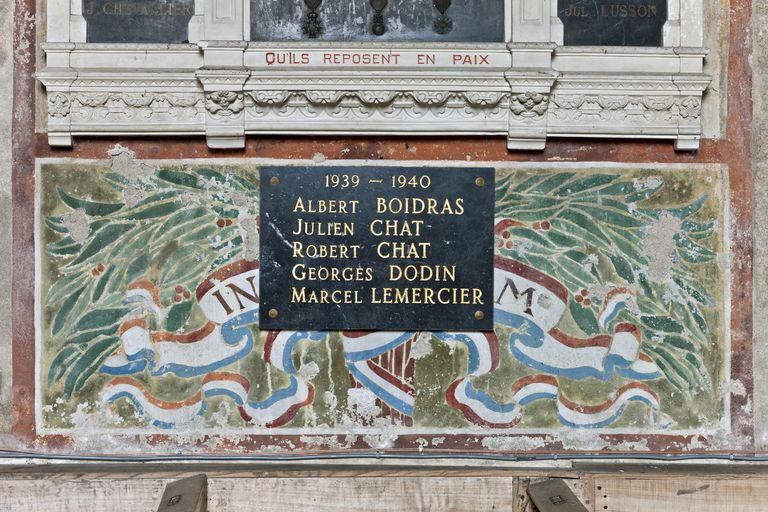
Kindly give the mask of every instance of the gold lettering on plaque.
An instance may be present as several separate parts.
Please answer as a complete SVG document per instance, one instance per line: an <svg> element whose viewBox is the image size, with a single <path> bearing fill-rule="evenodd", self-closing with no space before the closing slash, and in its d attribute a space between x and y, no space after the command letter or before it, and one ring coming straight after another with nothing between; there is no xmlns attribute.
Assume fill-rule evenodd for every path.
<svg viewBox="0 0 768 512"><path fill-rule="evenodd" d="M412 197L386 194L381 187L407 192L411 190L431 190L432 182L430 176L402 174L380 179L363 177L356 174L327 174L325 178L325 188L354 190L366 186L380 188L373 200L333 199L312 197L311 189L306 189L288 205L294 215L293 225L284 231L294 260L290 265L290 303L295 304L318 304L341 305L347 304L458 305L484 306L487 301L481 288L463 287L456 281L463 269L454 263L436 264L429 261L446 248L442 245L433 247L431 241L423 241L433 228L432 216L461 216L465 214L465 201L463 197ZM384 265L362 265L369 258L384 260ZM383 285L368 287L356 283L371 283L379 279ZM479 186L486 185L483 179L474 181ZM424 216L417 220L411 216Z"/></svg>
<svg viewBox="0 0 768 512"><path fill-rule="evenodd" d="M626 17L649 18L657 16L657 7L654 5L612 4L614 5L600 5L600 17Z"/></svg>
<svg viewBox="0 0 768 512"><path fill-rule="evenodd" d="M373 287L371 291L371 304L406 304L429 305L483 305L482 290L478 288L451 288L447 287L435 289L431 288L409 288Z"/></svg>
<svg viewBox="0 0 768 512"><path fill-rule="evenodd" d="M624 18L652 18L658 16L657 6L650 4L640 4L640 5L625 3L620 4L612 4L608 5L604 4L595 7L596 12L592 15L599 17ZM575 4L569 4L567 8L562 12L562 16L567 17L589 17L590 13L586 6Z"/></svg>
<svg viewBox="0 0 768 512"><path fill-rule="evenodd" d="M192 5L187 3L173 2L169 2L161 0L146 0L142 1L128 0L117 0L103 3L101 7L101 13L110 16L128 16L132 15L143 16L193 16ZM91 14L94 10L94 1L89 3L85 9L85 14Z"/></svg>

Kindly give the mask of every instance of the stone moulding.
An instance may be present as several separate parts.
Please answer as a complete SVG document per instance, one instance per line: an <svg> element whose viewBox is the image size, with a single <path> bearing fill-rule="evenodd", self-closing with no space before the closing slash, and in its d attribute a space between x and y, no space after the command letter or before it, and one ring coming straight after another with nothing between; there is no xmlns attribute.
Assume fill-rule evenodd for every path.
<svg viewBox="0 0 768 512"><path fill-rule="evenodd" d="M46 43L47 66L37 74L46 89L49 143L54 146L72 146L73 137L100 135L205 135L210 148L243 148L247 134L462 135L506 136L509 149L542 150L550 137L579 137L673 139L678 150L696 150L701 133L701 98L711 79L702 72L705 48L569 48L550 43L390 45L383 49L372 45L341 43L248 43L228 41L202 41L195 45L153 45Z"/></svg>

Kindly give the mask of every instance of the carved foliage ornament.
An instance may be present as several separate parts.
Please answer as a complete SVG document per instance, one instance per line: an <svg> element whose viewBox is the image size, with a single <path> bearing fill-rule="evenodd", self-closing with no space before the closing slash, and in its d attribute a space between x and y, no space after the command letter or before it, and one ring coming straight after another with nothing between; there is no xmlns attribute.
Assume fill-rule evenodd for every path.
<svg viewBox="0 0 768 512"><path fill-rule="evenodd" d="M231 91L215 91L210 93L206 94L206 102L205 106L207 111L212 114L222 116L232 116L240 113L244 108L244 94Z"/></svg>
<svg viewBox="0 0 768 512"><path fill-rule="evenodd" d="M532 120L542 116L547 112L549 101L549 96L544 94L533 92L527 92L519 94L513 95L511 99L510 108L515 117Z"/></svg>
<svg viewBox="0 0 768 512"><path fill-rule="evenodd" d="M71 109L71 102L67 95L62 93L56 93L48 97L48 112L50 117L57 118L63 118L69 116Z"/></svg>
<svg viewBox="0 0 768 512"><path fill-rule="evenodd" d="M79 122L97 120L110 120L120 122L127 122L141 118L147 119L165 116L172 119L193 121L202 107L202 96L198 94L170 93L80 93L70 95L59 93L54 94L48 98L48 113L50 118L57 119L72 116L73 120Z"/></svg>
<svg viewBox="0 0 768 512"><path fill-rule="evenodd" d="M667 95L637 96L621 95L623 96L573 95L563 94L553 96L552 101L553 105L552 114L556 119L563 120L571 119L576 121L586 118L594 118L606 121L613 119L623 121L636 119L640 122L664 121L673 123L681 119L689 121L698 120L701 114L701 99L694 97L676 97Z"/></svg>
<svg viewBox="0 0 768 512"><path fill-rule="evenodd" d="M495 108L510 95L502 92L463 92L441 91L415 91L411 92L397 91L256 91L248 94L255 106L279 106L298 101L302 103L319 106L323 105L332 106L351 101L359 104L373 107L377 106L384 107L399 101L424 106L443 106L451 103L474 108Z"/></svg>
<svg viewBox="0 0 768 512"><path fill-rule="evenodd" d="M701 114L701 100L695 97L687 97L679 100L679 114L681 118L688 120L698 120Z"/></svg>
<svg viewBox="0 0 768 512"><path fill-rule="evenodd" d="M502 119L506 112L509 93L500 92L412 91L256 91L247 93L249 98L248 113L253 119L262 119L272 116L281 118L314 119L321 117L332 119L370 119L376 117L386 120L401 119L475 119L481 117L488 119Z"/></svg>

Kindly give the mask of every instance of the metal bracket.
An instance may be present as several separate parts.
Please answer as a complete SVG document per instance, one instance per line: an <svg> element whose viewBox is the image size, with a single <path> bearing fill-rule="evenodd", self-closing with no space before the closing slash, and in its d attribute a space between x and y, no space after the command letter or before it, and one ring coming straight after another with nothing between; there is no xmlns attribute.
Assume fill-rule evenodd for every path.
<svg viewBox="0 0 768 512"><path fill-rule="evenodd" d="M172 482L167 484L159 506L156 512L207 512L207 478L205 474L201 474Z"/></svg>
<svg viewBox="0 0 768 512"><path fill-rule="evenodd" d="M540 512L588 512L588 510L562 479L552 479L529 485L528 492L534 504Z"/></svg>

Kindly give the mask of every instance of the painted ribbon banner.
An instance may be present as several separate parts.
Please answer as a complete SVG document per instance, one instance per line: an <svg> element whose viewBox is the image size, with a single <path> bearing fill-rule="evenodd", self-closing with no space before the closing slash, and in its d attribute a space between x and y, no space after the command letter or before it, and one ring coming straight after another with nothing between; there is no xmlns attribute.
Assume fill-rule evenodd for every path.
<svg viewBox="0 0 768 512"><path fill-rule="evenodd" d="M525 364L551 374L524 378L513 383L515 398L510 404L502 404L472 386L471 378L486 374L498 368L498 341L495 335L483 333L432 333L438 341L452 345L463 344L468 352L467 377L455 381L446 392L446 403L461 410L470 421L493 427L511 427L520 420L522 405L541 399L558 399L558 417L563 424L575 427L594 427L608 425L617 418L628 401L642 401L658 413L658 398L650 389L637 383L628 384L611 400L591 412L559 395L558 382L551 375L567 375L576 379L592 376L606 380L613 371L630 378L653 379L662 376L655 364L639 352L638 327L621 324L614 336L584 340L557 338L552 335L565 309L566 290L560 283L514 260L497 258L495 272L496 322L517 328L520 334L509 338L511 350ZM203 391L182 402L161 402L134 380L116 378L104 391L102 399L111 402L126 397L156 426L169 428L189 422L194 415L205 412L205 399L222 396L233 399L245 421L266 426L279 426L291 421L301 407L313 402L313 387L298 372L292 359L295 346L302 341L322 341L328 334L321 332L273 331L268 336L264 351L264 360L290 376L290 385L277 391L265 401L256 403L247 401L250 382L242 375L218 372L223 367L243 358L253 347L253 334L242 326L258 322L258 263L238 261L217 271L197 287L198 304L209 320L204 328L192 333L178 334L163 332L149 333L144 322L128 321L120 329L124 353L107 359L101 371L108 374L130 375L149 367L151 375L161 375L167 372L186 377L204 374ZM344 356L351 376L379 400L405 417L413 417L415 401L414 385L373 360L411 341L416 332L343 332ZM138 295L130 289L127 300L154 300L156 290L144 290ZM403 357L399 365L408 364Z"/></svg>
<svg viewBox="0 0 768 512"><path fill-rule="evenodd" d="M275 358L275 366L292 375L288 389L279 391L263 402L248 401L249 381L244 375L216 371L245 357L253 348L253 334L246 326L258 322L258 263L241 260L220 269L198 286L196 296L200 308L209 320L205 327L195 332L180 334L165 332L149 333L144 323L137 325L135 321L129 321L120 328L123 353L106 359L101 372L115 375L128 375L137 373L149 366L151 375L170 373L183 377L204 375L201 392L182 402L163 402L152 396L146 388L133 379L115 378L103 391L102 400L110 402L126 397L158 427L169 428L190 421L193 416L203 414L206 408L205 399L222 396L233 400L243 418L249 422L270 426L281 425L292 419L299 407L312 402L312 387L297 377L291 364L282 364L283 356L278 350L276 355L270 351L268 355ZM154 300L157 296L156 290L148 290L138 296L144 300ZM290 355L290 343L280 347ZM153 310L160 309L162 305L155 303L149 307ZM130 292L128 302L137 296Z"/></svg>
<svg viewBox="0 0 768 512"><path fill-rule="evenodd" d="M527 436L581 429L649 435L717 431L725 415L723 353L725 335L724 274L718 260L725 250L717 226L726 222L719 168L660 173L652 169L497 169L494 194L493 331L374 331L264 330L259 326L262 269L259 254L259 167L221 163L170 166L137 161L115 154L111 164L41 164L38 239L40 299L37 357L41 379L37 417L39 432L151 432L265 436L266 443L282 444L287 435L318 436L315 442L330 449L344 447L407 448L416 446L412 433L423 437L435 449L443 432L455 447L497 434ZM496 445L477 441L486 450Z"/></svg>

